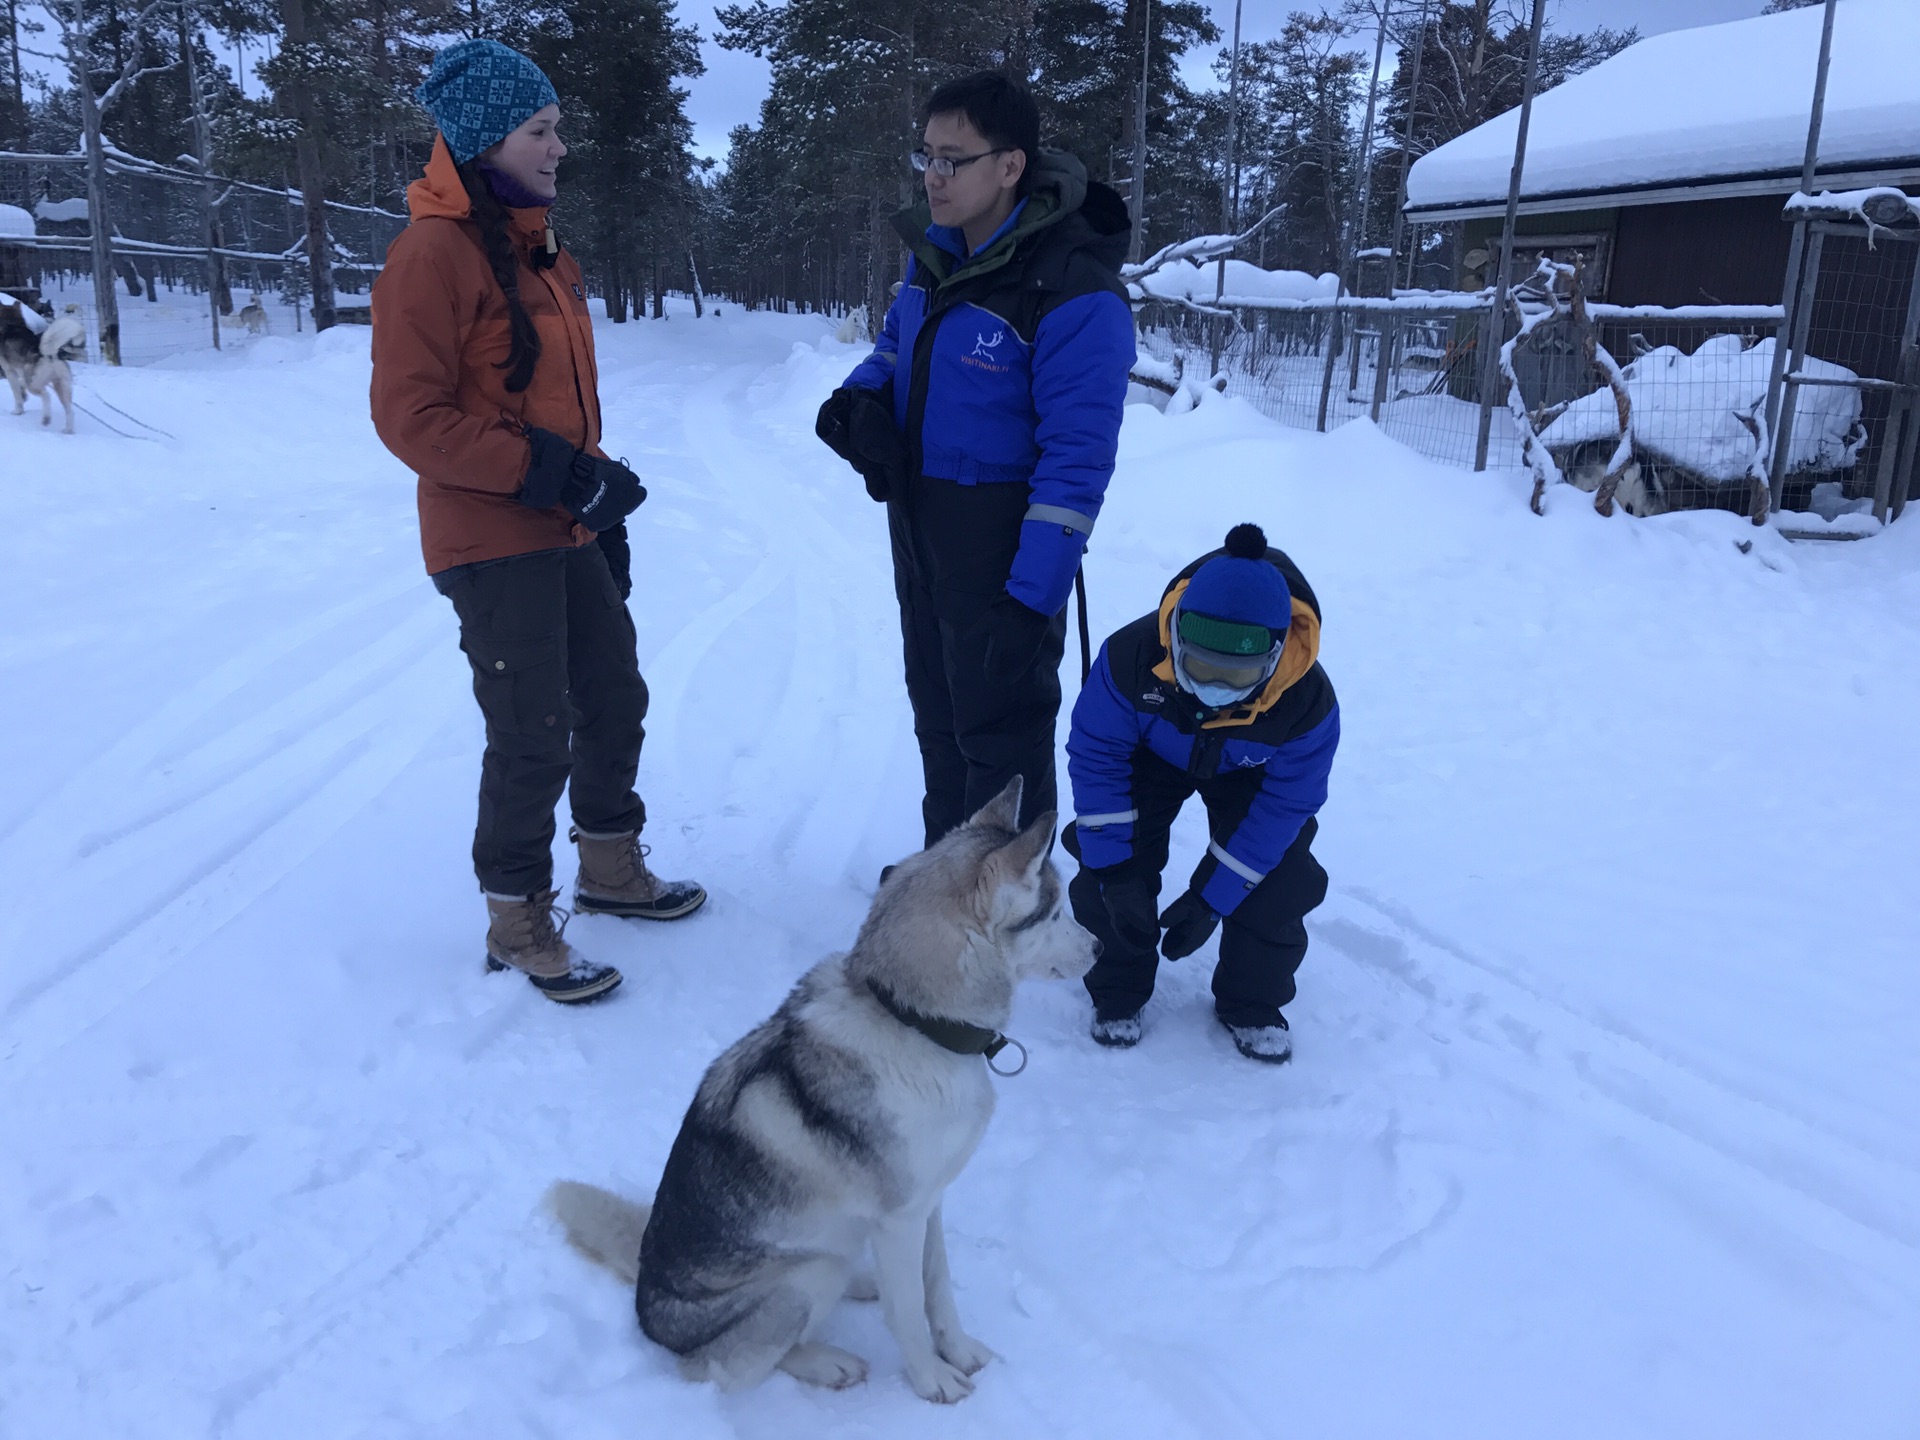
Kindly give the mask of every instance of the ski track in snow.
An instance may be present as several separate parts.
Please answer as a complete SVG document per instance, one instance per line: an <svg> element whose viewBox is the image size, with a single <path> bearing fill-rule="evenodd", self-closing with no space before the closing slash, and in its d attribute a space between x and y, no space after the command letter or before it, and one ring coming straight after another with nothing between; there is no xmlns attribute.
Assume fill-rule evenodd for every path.
<svg viewBox="0 0 1920 1440"><path fill-rule="evenodd" d="M687 1385L633 1326L628 1296L561 1246L534 1206L552 1177L650 1189L698 1073L820 955L852 938L879 867L916 843L918 766L903 694L882 512L810 435L812 408L850 362L812 320L732 314L726 321L601 328L607 423L653 492L635 519L635 616L652 704L641 774L657 866L709 882L708 910L675 927L582 918L571 933L629 975L615 1004L568 1014L478 966L482 915L464 855L481 738L448 608L419 575L409 485L364 426L365 361L351 334L186 369L85 376L132 413L167 418L176 485L126 489L130 533L73 552L27 499L1 573L45 625L0 654L17 694L70 685L57 717L23 706L6 721L16 752L47 757L0 810L0 859L22 888L0 924L0 1074L9 1082L0 1189L0 1435L421 1436L1371 1435L1909 1436L1919 1409L1920 1151L1913 1129L1913 972L1868 963L1914 908L1887 889L1834 906L1830 969L1854 963L1871 1032L1812 1014L1756 1037L1592 978L1618 941L1542 922L1540 885L1573 885L1585 837L1568 828L1562 862L1450 854L1422 839L1427 812L1484 790L1497 817L1514 740L1555 753L1552 668L1497 654L1573 624L1619 584L1669 584L1648 610L1742 593L1831 696L1854 634L1889 667L1853 690L1912 713L1917 634L1907 619L1920 586L1874 569L1883 551L1777 552L1730 574L1721 531L1517 519L1521 482L1442 473L1365 435L1289 436L1228 402L1177 420L1135 413L1090 570L1097 636L1150 604L1164 578L1243 510L1272 515L1329 604L1328 653L1349 729L1321 842L1335 881L1301 977L1294 1065L1278 1072L1240 1062L1207 1014L1208 950L1163 972L1141 1047L1121 1056L1092 1048L1077 986L1023 992L1012 1029L1035 1053L946 1207L962 1313L1000 1356L956 1412L915 1400L874 1307L842 1307L825 1334L875 1362L866 1387L828 1396L779 1377L744 1397ZM1382 673L1427 696L1428 602L1393 587L1446 585L1451 543L1471 558L1451 608L1476 635L1493 717L1388 710ZM1764 878L1697 892L1752 968L1800 966L1793 924L1770 950ZM1850 842L1910 856L1915 767L1897 753L1844 823ZM1698 928L1655 891L1653 858L1619 858L1652 957L1685 956ZM119 484L126 447L83 431L75 438L0 436ZM1646 678L1704 663L1698 645L1624 612ZM1435 482L1456 488L1466 513L1379 518ZM1786 788L1807 858L1829 853L1817 804ZM1477 908L1405 877L1475 869ZM1169 894L1205 841L1192 814L1177 828ZM1711 784L1725 751L1678 761L1666 785ZM1382 615L1413 634L1404 655L1369 656ZM1360 465L1398 487L1377 501L1346 499ZM1789 1046L1802 1088L1769 1073L1768 1048ZM1492 633L1467 598L1526 613ZM233 414L280 416L271 435L235 434ZM1566 806L1599 803L1567 773Z"/></svg>

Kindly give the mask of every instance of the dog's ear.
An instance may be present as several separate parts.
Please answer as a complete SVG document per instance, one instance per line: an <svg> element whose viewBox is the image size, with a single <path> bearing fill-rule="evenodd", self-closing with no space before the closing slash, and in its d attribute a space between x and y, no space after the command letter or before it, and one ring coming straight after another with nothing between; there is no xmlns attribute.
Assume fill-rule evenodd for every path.
<svg viewBox="0 0 1920 1440"><path fill-rule="evenodd" d="M1022 778L1016 775L998 795L973 815L966 823L970 826L1012 831L1018 829L1018 817L1023 788Z"/></svg>
<svg viewBox="0 0 1920 1440"><path fill-rule="evenodd" d="M1049 859L1057 817L1057 811L1049 811L1035 819L1031 824L989 855L978 875L978 901L990 926L1003 922L1028 903L1017 897L1039 886L1041 869Z"/></svg>
<svg viewBox="0 0 1920 1440"><path fill-rule="evenodd" d="M1038 817L997 854L1015 875L1031 880L1050 856L1057 820L1057 811L1050 810Z"/></svg>

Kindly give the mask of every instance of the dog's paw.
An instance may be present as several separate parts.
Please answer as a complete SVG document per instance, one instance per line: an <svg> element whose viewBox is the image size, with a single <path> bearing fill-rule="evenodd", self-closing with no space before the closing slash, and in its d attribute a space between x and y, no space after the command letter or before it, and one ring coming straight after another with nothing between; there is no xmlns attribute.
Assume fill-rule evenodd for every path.
<svg viewBox="0 0 1920 1440"><path fill-rule="evenodd" d="M935 1358L920 1366L909 1365L907 1375L910 1385L920 1397L933 1403L954 1404L971 1394L974 1387L970 1379L946 1360Z"/></svg>
<svg viewBox="0 0 1920 1440"><path fill-rule="evenodd" d="M849 1279L845 1293L845 1298L851 1301L865 1303L877 1302L880 1298L877 1280L872 1272L863 1270L854 1273Z"/></svg>
<svg viewBox="0 0 1920 1440"><path fill-rule="evenodd" d="M944 1334L934 1334L934 1345L939 1356L968 1376L976 1374L998 1356L987 1345L961 1331L955 1331Z"/></svg>
<svg viewBox="0 0 1920 1440"><path fill-rule="evenodd" d="M806 1384L837 1390L847 1389L864 1382L868 1376L868 1363L858 1356L834 1346L817 1342L805 1342L792 1348L780 1362L779 1368Z"/></svg>

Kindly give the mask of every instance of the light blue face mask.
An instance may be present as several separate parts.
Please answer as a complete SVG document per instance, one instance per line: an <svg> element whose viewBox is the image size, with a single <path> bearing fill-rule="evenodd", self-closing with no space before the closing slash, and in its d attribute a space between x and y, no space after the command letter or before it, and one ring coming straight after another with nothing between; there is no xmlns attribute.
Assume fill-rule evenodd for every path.
<svg viewBox="0 0 1920 1440"><path fill-rule="evenodd" d="M1239 689L1213 684L1199 684L1191 681L1176 669L1180 684L1192 694L1205 707L1211 710L1225 710L1251 695L1258 686Z"/></svg>

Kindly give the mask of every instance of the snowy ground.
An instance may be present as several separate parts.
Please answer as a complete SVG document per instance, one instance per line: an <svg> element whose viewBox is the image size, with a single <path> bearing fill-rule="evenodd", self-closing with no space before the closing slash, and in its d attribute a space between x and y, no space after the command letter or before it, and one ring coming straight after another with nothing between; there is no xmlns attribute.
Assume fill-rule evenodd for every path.
<svg viewBox="0 0 1920 1440"><path fill-rule="evenodd" d="M123 282L117 288L123 363L144 366L213 349L210 302L206 294L161 282L157 299L129 295ZM221 329L221 349L242 352L262 337L250 334L238 321L238 308L247 305L253 294L260 294L268 336L294 337L303 327L310 335L311 323L299 306L290 303L274 288L253 292L243 277L236 276L232 287L236 313L224 319ZM75 305L88 328L88 358L99 359L97 311L90 277L48 275L43 296L58 312ZM365 307L367 294L340 294L340 305Z"/></svg>
<svg viewBox="0 0 1920 1440"><path fill-rule="evenodd" d="M127 441L85 418L71 439L0 415L0 661L5 917L0 920L0 1435L44 1437L990 1436L1911 1437L1920 1432L1920 892L1911 881L1920 829L1920 527L1852 545L1798 546L1719 514L1603 522L1571 494L1543 521L1525 512L1523 477L1432 467L1359 422L1327 437L1287 430L1234 400L1171 417L1136 407L1088 575L1101 632L1151 605L1168 573L1245 517L1263 521L1319 588L1345 738L1318 847L1333 878L1294 1009L1297 1063L1276 1073L1237 1058L1206 1012L1207 952L1167 970L1138 1051L1095 1050L1074 988L1035 988L1011 1028L1034 1053L946 1207L963 1314L1002 1357L957 1411L914 1399L873 1307L849 1307L831 1336L876 1360L868 1386L829 1396L782 1377L737 1398L686 1384L635 1328L627 1294L564 1248L535 1204L559 1175L649 1192L701 1068L859 923L876 870L914 844L917 770L898 674L881 513L810 435L812 407L850 361L813 320L738 314L602 328L608 437L653 487L635 528L635 615L655 706L642 773L658 863L710 884L708 911L671 928L584 918L569 934L629 975L613 1004L570 1014L480 967L481 908L466 857L481 735L450 611L420 573L411 484L368 429L366 331L277 339L159 369L82 372L81 391L179 438Z"/></svg>

